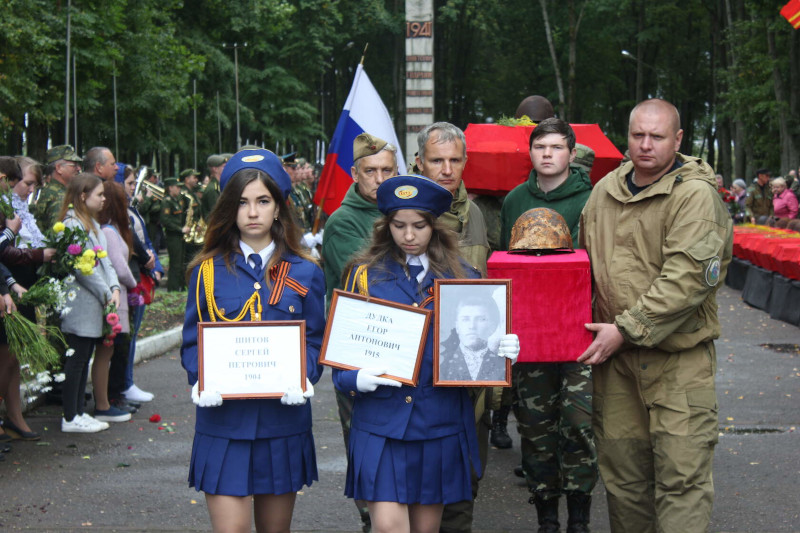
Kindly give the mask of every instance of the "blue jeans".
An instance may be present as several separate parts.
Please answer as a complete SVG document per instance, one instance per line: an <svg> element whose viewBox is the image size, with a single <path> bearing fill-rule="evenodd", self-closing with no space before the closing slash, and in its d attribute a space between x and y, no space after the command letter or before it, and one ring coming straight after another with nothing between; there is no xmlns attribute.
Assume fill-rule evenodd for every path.
<svg viewBox="0 0 800 533"><path fill-rule="evenodd" d="M146 309L146 305L141 305L139 306L131 306L129 309L129 313L132 321L131 326L131 337L128 361L125 377L125 390L127 390L134 385L133 376L133 371L135 360L135 356L136 342Z"/></svg>

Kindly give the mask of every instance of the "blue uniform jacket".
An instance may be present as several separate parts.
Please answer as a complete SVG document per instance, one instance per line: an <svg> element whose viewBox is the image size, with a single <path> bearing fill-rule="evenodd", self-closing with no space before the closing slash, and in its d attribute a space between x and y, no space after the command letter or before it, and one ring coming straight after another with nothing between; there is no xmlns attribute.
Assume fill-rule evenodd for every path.
<svg viewBox="0 0 800 533"><path fill-rule="evenodd" d="M268 303L271 290L265 282L264 276L259 276L248 266L244 257L237 252L233 272L228 271L222 257L214 258L214 295L217 307L229 318L236 317L244 304L254 291L254 283L259 282L263 310L261 320L306 320L306 350L307 378L315 384L322 375L322 367L317 363L325 326L324 311L325 284L323 272L317 265L288 253L282 258L291 264L288 276L310 290L304 298L286 283L280 302L273 306ZM196 411L196 432L232 439L250 439L279 437L302 433L310 429L312 423L310 401L301 406L284 406L279 399L255 399L251 400L228 400L218 407L198 407ZM186 308L181 351L182 364L188 375L189 384L193 385L198 380L197 337L197 322L196 290L199 266L192 272ZM205 292L201 283L199 295L203 321L209 321Z"/></svg>
<svg viewBox="0 0 800 533"><path fill-rule="evenodd" d="M354 399L352 427L378 435L398 440L426 440L466 432L473 461L476 471L480 472L476 438L473 406L465 387L433 387L433 328L436 317L432 317L420 368L418 385L414 387L404 385L400 387L379 386L375 392L361 393L356 388L357 370L333 370L333 380L336 387ZM370 267L368 277L368 291L370 296L408 305L421 304L428 295L428 289L434 285L429 271L421 283L421 293L406 276L402 265L390 260L386 266L388 271ZM478 272L464 263L464 267L470 279L481 277ZM346 287L351 287L355 270L352 270ZM424 307L433 311L434 305L432 300Z"/></svg>

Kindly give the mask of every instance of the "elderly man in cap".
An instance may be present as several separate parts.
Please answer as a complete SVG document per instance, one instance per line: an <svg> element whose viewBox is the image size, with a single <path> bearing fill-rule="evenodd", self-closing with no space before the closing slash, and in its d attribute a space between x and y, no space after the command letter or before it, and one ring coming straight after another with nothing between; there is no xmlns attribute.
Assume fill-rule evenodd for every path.
<svg viewBox="0 0 800 533"><path fill-rule="evenodd" d="M204 220L207 220L220 195L219 179L226 163L229 158L225 157L230 154L213 154L207 158L207 166L209 173L209 181L205 188L201 202L201 209Z"/></svg>
<svg viewBox="0 0 800 533"><path fill-rule="evenodd" d="M353 165L350 172L354 182L347 192L340 207L330 216L325 227L325 237L322 244L322 252L327 290L327 302L329 306L334 288L341 289L343 269L353 255L369 242L372 232L373 223L381 214L377 206L377 190L380 184L397 174L397 149L391 144L368 133L362 133L355 138L353 144ZM353 404L353 399L336 389L336 394L346 447L349 441L349 430ZM367 531L369 526L369 516L365 501L355 501Z"/></svg>
<svg viewBox="0 0 800 533"><path fill-rule="evenodd" d="M109 148L103 147L93 147L85 154L83 162L83 170L97 176L104 181L108 180L113 181L117 171L117 164L114 155Z"/></svg>
<svg viewBox="0 0 800 533"><path fill-rule="evenodd" d="M45 232L52 227L61 208L67 187L73 178L80 170L80 164L83 160L71 145L60 145L51 148L46 152L45 163L45 177L46 184L39 194L33 212L40 229Z"/></svg>
<svg viewBox="0 0 800 533"><path fill-rule="evenodd" d="M439 220L458 235L459 254L485 277L487 272L487 261L490 250L485 220L478 206L468 198L466 188L462 181L462 176L467 160L465 135L462 130L447 122L437 122L423 129L417 136L418 152L416 164L421 174L446 188L454 197L449 211L440 216ZM440 532L471 532L474 502L478 489L478 479L483 472L473 472L473 499L446 505L443 514ZM488 446L490 419L486 389L480 388L470 388L470 394L473 398L481 464L484 471L488 456Z"/></svg>

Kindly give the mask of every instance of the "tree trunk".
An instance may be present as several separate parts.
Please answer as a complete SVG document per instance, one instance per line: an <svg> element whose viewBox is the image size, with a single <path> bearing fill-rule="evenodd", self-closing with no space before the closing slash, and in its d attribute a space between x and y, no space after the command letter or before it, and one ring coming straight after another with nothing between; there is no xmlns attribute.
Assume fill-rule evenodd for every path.
<svg viewBox="0 0 800 533"><path fill-rule="evenodd" d="M773 62L772 74L773 80L773 87L776 100L779 106L779 111L777 114L779 129L779 143L781 150L781 174L785 173L790 167L790 163L792 148L791 136L789 129L789 108L784 85L779 66L779 60L777 56L774 31L767 28L766 34L768 53Z"/></svg>
<svg viewBox="0 0 800 533"><path fill-rule="evenodd" d="M567 112L563 119L569 122L574 122L578 120L575 110L576 104L575 100L576 90L576 59L577 37L586 3L582 3L576 19L575 0L569 0L568 5L569 29L569 47L568 70L568 85Z"/></svg>
<svg viewBox="0 0 800 533"><path fill-rule="evenodd" d="M800 31L791 31L789 37L789 82L788 95L789 111L794 126L793 131L790 136L791 140L790 147L789 164L791 169L798 169L800 166Z"/></svg>
<svg viewBox="0 0 800 533"><path fill-rule="evenodd" d="M559 99L559 114L562 119L566 116L565 96L561 73L556 52L548 15L546 0L539 0L543 16L545 31L555 75Z"/></svg>

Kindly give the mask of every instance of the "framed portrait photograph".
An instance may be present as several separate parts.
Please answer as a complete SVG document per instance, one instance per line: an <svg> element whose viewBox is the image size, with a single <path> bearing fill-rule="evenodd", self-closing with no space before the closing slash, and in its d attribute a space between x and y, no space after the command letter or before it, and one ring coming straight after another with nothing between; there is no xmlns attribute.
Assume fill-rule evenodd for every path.
<svg viewBox="0 0 800 533"><path fill-rule="evenodd" d="M387 369L383 377L394 379L408 385L416 386L419 372L419 368L432 315L429 310L334 289L320 356L320 364L346 370L369 368Z"/></svg>
<svg viewBox="0 0 800 533"><path fill-rule="evenodd" d="M434 386L511 386L511 361L499 356L497 351L501 337L511 331L511 279L451 280L437 279L434 283L435 316L434 331Z"/></svg>
<svg viewBox="0 0 800 533"><path fill-rule="evenodd" d="M199 390L218 391L223 399L281 398L290 384L296 384L305 392L306 385L305 321L263 321L259 322L198 322L198 354Z"/></svg>

